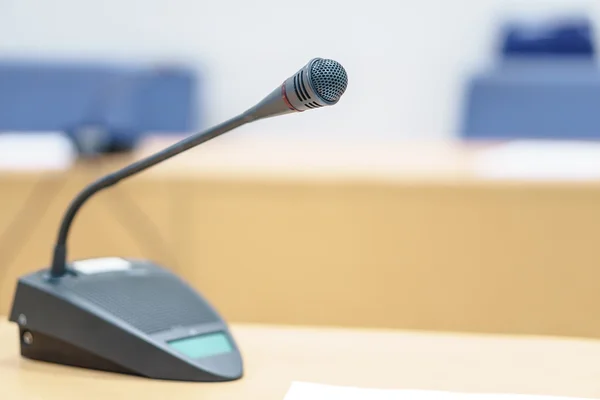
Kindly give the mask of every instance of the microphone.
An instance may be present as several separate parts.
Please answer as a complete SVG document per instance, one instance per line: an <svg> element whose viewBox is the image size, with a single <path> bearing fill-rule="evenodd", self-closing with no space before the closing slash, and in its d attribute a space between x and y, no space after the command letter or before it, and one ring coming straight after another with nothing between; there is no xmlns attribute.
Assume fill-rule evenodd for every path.
<svg viewBox="0 0 600 400"><path fill-rule="evenodd" d="M189 149L252 121L336 104L346 90L347 76L342 66L335 61L317 58L311 61L255 106L235 117L203 132L192 135L160 151L101 178L84 188L69 205L61 223L49 273L46 269L19 277L9 320L18 324L21 356L34 360L158 379L194 382L222 382L243 378L244 368L241 351L226 321L201 293L167 269L151 261L114 257L79 260L67 264L67 240L71 224L82 205L96 193Z"/></svg>
<svg viewBox="0 0 600 400"><path fill-rule="evenodd" d="M335 105L339 100L346 90L348 82L347 74L343 66L334 60L319 58L314 58L296 73L287 79L260 102L246 111L231 119L202 132L194 134L162 150L99 179L84 188L71 202L62 219L54 249L53 257L48 278L52 282L71 272L67 266L67 241L70 228L77 213L87 200L100 191L110 187L124 179L132 176L183 152L248 123L262 119Z"/></svg>
<svg viewBox="0 0 600 400"><path fill-rule="evenodd" d="M296 112L301 112L326 106L335 105L344 93L348 83L346 71L338 62L327 59L316 58L312 60L295 74L289 78L260 102L245 113L252 120L256 120Z"/></svg>

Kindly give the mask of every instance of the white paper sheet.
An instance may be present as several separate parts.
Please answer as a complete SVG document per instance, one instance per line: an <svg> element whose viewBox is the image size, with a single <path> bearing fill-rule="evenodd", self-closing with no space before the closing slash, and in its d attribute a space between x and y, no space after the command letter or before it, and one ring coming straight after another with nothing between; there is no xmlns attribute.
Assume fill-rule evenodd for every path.
<svg viewBox="0 0 600 400"><path fill-rule="evenodd" d="M284 400L577 400L574 398L543 396L521 395L517 394L484 394L431 391L407 390L374 389L334 386L302 382L294 382L286 395Z"/></svg>
<svg viewBox="0 0 600 400"><path fill-rule="evenodd" d="M9 170L63 170L69 168L74 162L76 158L76 152L74 147L65 135L59 132L48 132L22 133L0 132L0 169Z"/></svg>
<svg viewBox="0 0 600 400"><path fill-rule="evenodd" d="M595 180L600 179L600 143L596 142L574 141L526 140L517 140L508 143L496 146L478 153L474 160L473 168L476 174L489 178L501 179L572 180Z"/></svg>

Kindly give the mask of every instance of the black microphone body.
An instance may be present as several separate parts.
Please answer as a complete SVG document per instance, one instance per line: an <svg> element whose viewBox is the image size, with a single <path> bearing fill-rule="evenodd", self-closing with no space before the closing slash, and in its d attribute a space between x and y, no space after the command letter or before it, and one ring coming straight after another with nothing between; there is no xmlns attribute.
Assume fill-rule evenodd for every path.
<svg viewBox="0 0 600 400"><path fill-rule="evenodd" d="M77 213L86 201L99 191L110 187L124 179L132 176L183 152L250 122L266 118L328 106L336 104L345 91L347 86L348 80L346 72L342 66L335 61L321 58L315 58L267 96L259 103L245 112L229 120L202 132L194 134L160 151L101 178L92 183L81 191L70 204L61 222L51 264L49 278L55 280L63 276L68 272L67 263L67 243L69 231Z"/></svg>
<svg viewBox="0 0 600 400"><path fill-rule="evenodd" d="M238 116L202 132L190 136L160 151L101 178L84 188L70 204L61 223L50 271L44 269L19 277L9 320L18 325L21 355L28 359L157 379L193 382L220 382L241 379L245 373L242 353L226 321L202 294L168 269L149 261L117 257L100 258L74 261L67 265L67 240L72 222L84 203L96 193L189 149L250 122L261 119L335 104L346 88L347 76L340 64L330 60L314 59L255 106Z"/></svg>

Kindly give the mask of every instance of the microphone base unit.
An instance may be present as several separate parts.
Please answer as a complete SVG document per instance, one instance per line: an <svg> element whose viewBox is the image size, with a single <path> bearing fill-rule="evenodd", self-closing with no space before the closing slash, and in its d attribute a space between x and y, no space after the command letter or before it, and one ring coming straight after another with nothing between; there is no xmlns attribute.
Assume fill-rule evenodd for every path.
<svg viewBox="0 0 600 400"><path fill-rule="evenodd" d="M149 261L118 258L100 258L73 262L69 266L67 274L58 279L49 277L48 269L34 272L19 279L9 320L19 325L21 355L28 359L76 367L164 380L196 382L220 382L240 379L243 375L243 363L239 349L226 323L216 310L194 289L169 271Z"/></svg>

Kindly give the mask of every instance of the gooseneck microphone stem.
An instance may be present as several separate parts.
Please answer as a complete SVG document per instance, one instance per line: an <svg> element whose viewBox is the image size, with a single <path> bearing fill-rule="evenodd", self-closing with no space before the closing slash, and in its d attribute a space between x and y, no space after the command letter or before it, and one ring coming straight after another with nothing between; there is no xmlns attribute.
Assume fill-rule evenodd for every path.
<svg viewBox="0 0 600 400"><path fill-rule="evenodd" d="M194 134L162 150L99 179L83 189L70 204L61 223L50 269L49 279L55 280L63 276L68 272L67 263L67 240L71 226L78 212L88 199L100 191L110 187L122 180L132 176L183 152L250 122L276 116L334 105L345 91L348 83L347 75L343 67L335 61L316 57L295 74L287 79L256 105L236 117L202 132Z"/></svg>
<svg viewBox="0 0 600 400"><path fill-rule="evenodd" d="M219 136L256 119L252 113L247 112L202 132L194 134L162 150L99 179L84 188L74 199L70 204L62 220L54 250L50 273L50 278L59 278L67 273L67 241L70 229L77 213L86 202L95 194L114 185L120 181L143 171L185 151Z"/></svg>

